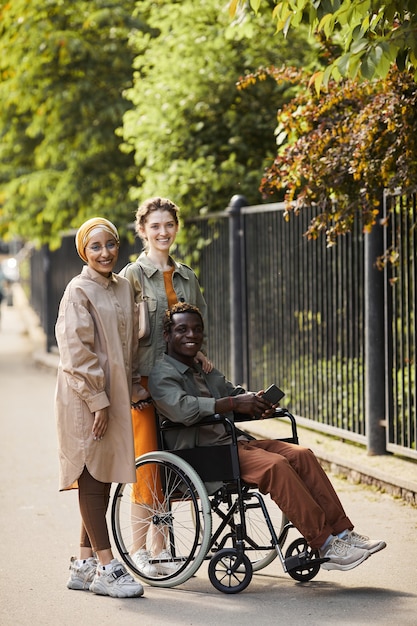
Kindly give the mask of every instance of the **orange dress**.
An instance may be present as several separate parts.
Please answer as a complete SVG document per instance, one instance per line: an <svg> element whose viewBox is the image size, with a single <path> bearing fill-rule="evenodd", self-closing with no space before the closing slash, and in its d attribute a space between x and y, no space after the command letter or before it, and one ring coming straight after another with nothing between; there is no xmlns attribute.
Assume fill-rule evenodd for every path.
<svg viewBox="0 0 417 626"><path fill-rule="evenodd" d="M135 456L137 458L143 454L157 450L158 446L156 427L156 419L154 407L151 403L142 410L132 408L132 417L134 438ZM163 272L164 282L166 294L169 307L173 306L178 300L172 282L174 266L170 270ZM136 482L133 486L133 497L135 502L143 504L152 504L152 498L145 485L140 482ZM141 385L148 390L148 377L141 377ZM151 466L149 466L149 478L150 480L152 470ZM144 473L145 468L142 468L142 477Z"/></svg>

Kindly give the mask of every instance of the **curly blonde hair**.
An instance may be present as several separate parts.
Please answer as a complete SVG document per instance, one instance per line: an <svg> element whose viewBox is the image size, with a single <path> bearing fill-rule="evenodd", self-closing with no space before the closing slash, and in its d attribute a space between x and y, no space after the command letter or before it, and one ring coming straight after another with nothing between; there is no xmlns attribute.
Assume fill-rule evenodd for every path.
<svg viewBox="0 0 417 626"><path fill-rule="evenodd" d="M135 230L138 236L146 243L141 233L141 229L143 229L148 218L151 213L158 210L164 211L168 211L171 215L177 226L179 226L179 207L169 199L157 196L158 197L149 198L139 205L136 213Z"/></svg>

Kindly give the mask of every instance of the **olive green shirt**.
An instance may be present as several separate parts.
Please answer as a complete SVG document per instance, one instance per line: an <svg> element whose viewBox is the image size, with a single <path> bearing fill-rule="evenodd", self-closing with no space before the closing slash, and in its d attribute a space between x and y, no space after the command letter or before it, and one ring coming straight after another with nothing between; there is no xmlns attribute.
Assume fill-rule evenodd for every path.
<svg viewBox="0 0 417 626"><path fill-rule="evenodd" d="M166 419L189 426L189 428L165 432L166 443L170 449L182 449L186 448L230 443L231 438L223 424L194 427L202 418L214 415L216 399L245 393L244 389L229 382L219 370L214 369L208 374L204 373L199 364L194 365L208 389L211 397L203 396L195 379L195 369L190 367L164 353L162 360L158 361L151 371L149 378L149 389L161 420ZM233 412L227 412L226 416L233 421Z"/></svg>

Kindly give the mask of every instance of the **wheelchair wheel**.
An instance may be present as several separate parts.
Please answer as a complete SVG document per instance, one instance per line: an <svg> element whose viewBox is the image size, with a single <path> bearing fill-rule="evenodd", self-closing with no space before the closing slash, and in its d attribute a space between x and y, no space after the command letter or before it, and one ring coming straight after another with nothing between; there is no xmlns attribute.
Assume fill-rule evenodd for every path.
<svg viewBox="0 0 417 626"><path fill-rule="evenodd" d="M117 484L112 504L111 520L114 539L121 557L128 567L143 580L151 585L161 587L173 587L186 581L197 571L206 555L211 537L211 509L205 486L196 472L186 461L171 453L163 451L157 451L143 455L136 460L137 484ZM151 557L146 565L138 564L133 557L138 547L142 547L144 540ZM163 553L157 556L155 545L163 546Z"/></svg>
<svg viewBox="0 0 417 626"><path fill-rule="evenodd" d="M301 582L306 582L311 580L316 576L320 569L320 565L314 562L319 555L318 550L313 550L308 544L304 538L300 537L291 543L284 557L287 558L294 556L298 556L304 553L306 556L306 562L295 569L288 570L288 574L294 579Z"/></svg>
<svg viewBox="0 0 417 626"><path fill-rule="evenodd" d="M239 555L238 551L232 548L225 548L217 552L210 560L208 569L209 577L212 584L217 590L227 594L234 594L242 591L250 584L253 572L251 562L244 552Z"/></svg>

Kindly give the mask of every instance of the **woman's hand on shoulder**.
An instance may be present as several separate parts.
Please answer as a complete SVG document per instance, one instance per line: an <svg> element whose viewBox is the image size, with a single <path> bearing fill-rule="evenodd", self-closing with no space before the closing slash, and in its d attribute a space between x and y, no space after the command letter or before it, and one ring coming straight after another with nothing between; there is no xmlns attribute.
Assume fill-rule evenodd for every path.
<svg viewBox="0 0 417 626"><path fill-rule="evenodd" d="M199 351L196 356L196 361L200 363L204 373L210 373L213 369L214 366L212 362L200 351Z"/></svg>
<svg viewBox="0 0 417 626"><path fill-rule="evenodd" d="M150 396L149 391L148 391L138 382L134 382L132 386L132 390L131 401L134 403L148 399Z"/></svg>
<svg viewBox="0 0 417 626"><path fill-rule="evenodd" d="M148 391L138 383L133 384L131 402L132 407L141 410L150 404L152 400Z"/></svg>

